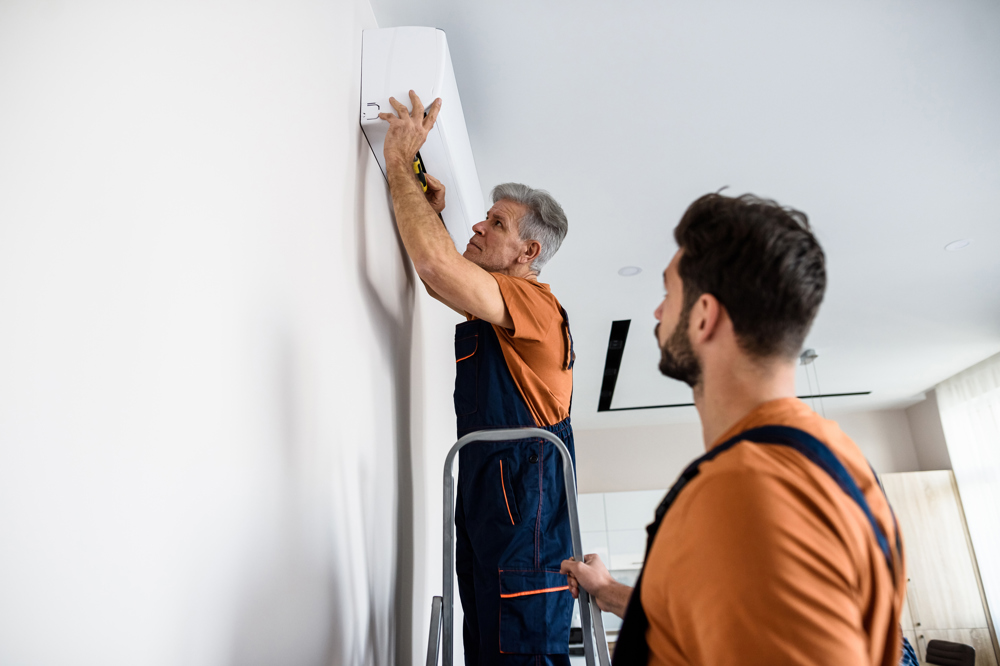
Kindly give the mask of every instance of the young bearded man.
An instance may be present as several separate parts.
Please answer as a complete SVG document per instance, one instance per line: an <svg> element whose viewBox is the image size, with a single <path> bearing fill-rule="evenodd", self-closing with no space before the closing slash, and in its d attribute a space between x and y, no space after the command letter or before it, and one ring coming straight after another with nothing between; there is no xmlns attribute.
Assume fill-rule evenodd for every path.
<svg viewBox="0 0 1000 666"><path fill-rule="evenodd" d="M437 118L441 100L432 103L425 118L422 102L411 90L412 113L395 99L390 99L396 114L379 114L390 123L384 153L397 225L407 251L429 294L469 319L456 327L455 348L457 370L454 397L459 437L481 429L536 427L558 434L573 455L573 435L569 417L574 356L567 315L547 286L536 279L542 266L555 254L567 231L567 218L558 203L544 191L509 182L493 189L493 205L484 221L477 223L464 253L460 255L437 214L444 208L444 187L429 174L426 196L412 169L413 160ZM456 516L456 562L463 613L466 665L568 665L569 630L573 605L566 578L559 570L561 561L572 553L561 458L553 445L537 438L502 442L475 442L460 450Z"/></svg>
<svg viewBox="0 0 1000 666"><path fill-rule="evenodd" d="M905 584L903 554L895 520L875 475L858 448L833 421L823 419L795 396L796 360L825 292L825 258L804 214L749 195L733 198L711 193L692 203L673 233L679 248L664 273L665 297L655 312L662 374L687 382L693 389L707 453L686 470L659 507L649 533L646 561L635 590L615 582L597 556L562 563L575 595L578 584L592 594L602 608L625 618L614 653L614 664L729 664L898 665L901 648L900 620Z"/></svg>

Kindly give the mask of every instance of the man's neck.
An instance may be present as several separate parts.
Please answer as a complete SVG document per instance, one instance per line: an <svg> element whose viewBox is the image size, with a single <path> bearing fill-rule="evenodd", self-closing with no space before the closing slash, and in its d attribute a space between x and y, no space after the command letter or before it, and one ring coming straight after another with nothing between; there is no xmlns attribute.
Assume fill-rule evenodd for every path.
<svg viewBox="0 0 1000 666"><path fill-rule="evenodd" d="M795 362L782 360L758 362L741 355L729 362L703 368L702 382L695 388L695 402L702 423L705 448L709 450L726 431L752 411L764 403L781 398L795 397Z"/></svg>
<svg viewBox="0 0 1000 666"><path fill-rule="evenodd" d="M493 271L510 277L521 278L531 280L537 280L538 273L527 266L523 264L515 264L499 271Z"/></svg>

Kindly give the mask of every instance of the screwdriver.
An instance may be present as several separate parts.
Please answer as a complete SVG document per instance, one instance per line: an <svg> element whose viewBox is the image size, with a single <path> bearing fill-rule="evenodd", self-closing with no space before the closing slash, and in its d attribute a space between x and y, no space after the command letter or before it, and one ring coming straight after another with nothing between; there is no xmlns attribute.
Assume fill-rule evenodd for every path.
<svg viewBox="0 0 1000 666"><path fill-rule="evenodd" d="M426 171L421 158L419 150L413 160L413 169L422 187L423 192L427 193L428 187L426 177L425 175Z"/></svg>

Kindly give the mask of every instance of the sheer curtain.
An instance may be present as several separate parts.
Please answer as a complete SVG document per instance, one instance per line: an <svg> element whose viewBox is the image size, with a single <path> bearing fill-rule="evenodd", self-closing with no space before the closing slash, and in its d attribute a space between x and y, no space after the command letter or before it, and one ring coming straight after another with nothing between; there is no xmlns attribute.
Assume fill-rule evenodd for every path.
<svg viewBox="0 0 1000 666"><path fill-rule="evenodd" d="M996 627L1000 609L1000 354L997 354L943 382L936 388L942 424L988 603Z"/></svg>

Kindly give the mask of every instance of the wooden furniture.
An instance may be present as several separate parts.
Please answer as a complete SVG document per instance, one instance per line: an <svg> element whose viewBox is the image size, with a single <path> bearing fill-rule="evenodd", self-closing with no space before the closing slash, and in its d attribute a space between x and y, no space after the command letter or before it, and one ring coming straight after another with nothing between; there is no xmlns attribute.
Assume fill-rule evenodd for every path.
<svg viewBox="0 0 1000 666"><path fill-rule="evenodd" d="M928 642L935 639L970 645L976 649L976 666L998 666L996 639L986 610L986 604L953 473L947 470L885 474L880 476L902 531L907 561L908 587L903 619L904 635L910 640L924 664Z"/></svg>

